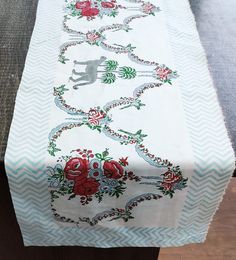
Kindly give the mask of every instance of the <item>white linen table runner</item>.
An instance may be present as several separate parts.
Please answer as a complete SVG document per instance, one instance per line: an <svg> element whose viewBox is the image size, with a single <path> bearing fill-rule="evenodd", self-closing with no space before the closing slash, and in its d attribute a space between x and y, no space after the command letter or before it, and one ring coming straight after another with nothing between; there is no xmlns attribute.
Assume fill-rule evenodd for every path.
<svg viewBox="0 0 236 260"><path fill-rule="evenodd" d="M25 245L47 246L72 245L99 247L165 247L204 242L212 219L221 201L234 169L235 159L215 90L210 77L204 52L201 45L189 4L187 0L116 0L107 1L99 0L39 0L36 22L21 83L18 91L5 159L5 164L13 202Z"/></svg>

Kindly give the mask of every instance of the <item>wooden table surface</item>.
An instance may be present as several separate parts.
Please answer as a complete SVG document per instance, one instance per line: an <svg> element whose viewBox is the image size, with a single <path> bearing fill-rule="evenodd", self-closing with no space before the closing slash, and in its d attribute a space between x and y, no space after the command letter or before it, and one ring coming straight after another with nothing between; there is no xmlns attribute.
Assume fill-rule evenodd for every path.
<svg viewBox="0 0 236 260"><path fill-rule="evenodd" d="M205 243L201 244L193 244L182 246L183 247L164 248L160 250L160 255L158 260L236 260L236 202L236 178L232 178L223 199L211 225Z"/></svg>
<svg viewBox="0 0 236 260"><path fill-rule="evenodd" d="M0 204L4 209L4 214L0 213L0 259L6 260L23 259L25 260L30 259L40 259L45 256L51 255L50 259L69 259L62 256L70 253L75 251L63 251L63 246L60 252L54 250L42 249L39 257L38 251L32 251L32 249L22 252L22 243L19 233L19 228L16 222L14 213L11 202L5 174L3 162L9 130L13 113L15 97L21 78L24 66L25 60L34 24L38 0L9 0L5 1L0 1L0 120L1 124L0 129L0 168L1 172L0 177ZM217 0L190 0L195 15L202 42L206 50L209 63L209 67L218 90L219 100L223 109L227 126L233 143L234 148L236 148L235 106L235 95L233 87L235 86L236 78L235 60L236 50L235 46L236 38L235 31L232 30L236 20L236 1L232 0L223 1ZM7 257L7 253L11 252L11 257ZM13 253L15 247L18 253ZM19 258L16 257L19 253Z"/></svg>

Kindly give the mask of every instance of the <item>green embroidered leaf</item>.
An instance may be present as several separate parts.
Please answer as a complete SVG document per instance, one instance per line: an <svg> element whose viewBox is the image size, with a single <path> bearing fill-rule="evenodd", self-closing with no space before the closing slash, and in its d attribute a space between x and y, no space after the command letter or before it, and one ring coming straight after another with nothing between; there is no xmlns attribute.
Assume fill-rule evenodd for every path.
<svg viewBox="0 0 236 260"><path fill-rule="evenodd" d="M122 78L126 79L130 79L135 78L137 74L135 69L130 67L124 66L125 67L120 67L119 72L119 76Z"/></svg>
<svg viewBox="0 0 236 260"><path fill-rule="evenodd" d="M51 156L55 156L55 153L59 151L61 151L61 149L57 148L55 143L51 142L50 142L48 147L48 151Z"/></svg>
<svg viewBox="0 0 236 260"><path fill-rule="evenodd" d="M113 159L112 157L105 157L104 159L105 161L109 161Z"/></svg>
<svg viewBox="0 0 236 260"><path fill-rule="evenodd" d="M118 12L115 10L111 11L113 12L107 14L108 16L113 17L117 16Z"/></svg>
<svg viewBox="0 0 236 260"><path fill-rule="evenodd" d="M100 153L96 153L95 155L97 159L102 159L102 155Z"/></svg>
<svg viewBox="0 0 236 260"><path fill-rule="evenodd" d="M102 75L102 82L106 84L110 84L114 83L116 79L116 75L113 73L108 72L108 73Z"/></svg>
<svg viewBox="0 0 236 260"><path fill-rule="evenodd" d="M65 91L66 91L70 90L64 87L67 85L64 84L58 87L54 88L55 93L59 95L63 95Z"/></svg>
<svg viewBox="0 0 236 260"><path fill-rule="evenodd" d="M111 71L115 71L113 70L117 69L118 65L118 62L114 60L109 60L105 62L105 69L107 72Z"/></svg>
<svg viewBox="0 0 236 260"><path fill-rule="evenodd" d="M56 193L52 193L52 199L56 199L60 197L57 195L54 194Z"/></svg>
<svg viewBox="0 0 236 260"><path fill-rule="evenodd" d="M76 197L76 194L73 194L69 196L68 200L70 200Z"/></svg>
<svg viewBox="0 0 236 260"><path fill-rule="evenodd" d="M59 55L58 60L60 62L63 64L65 64L67 63L65 62L70 60L63 55Z"/></svg>
<svg viewBox="0 0 236 260"><path fill-rule="evenodd" d="M102 201L103 197L104 194L101 192L97 192L95 195L95 196L98 200L98 204L99 203Z"/></svg>
<svg viewBox="0 0 236 260"><path fill-rule="evenodd" d="M88 123L85 124L91 129L94 130L96 130L101 133L101 126L99 125L94 126Z"/></svg>

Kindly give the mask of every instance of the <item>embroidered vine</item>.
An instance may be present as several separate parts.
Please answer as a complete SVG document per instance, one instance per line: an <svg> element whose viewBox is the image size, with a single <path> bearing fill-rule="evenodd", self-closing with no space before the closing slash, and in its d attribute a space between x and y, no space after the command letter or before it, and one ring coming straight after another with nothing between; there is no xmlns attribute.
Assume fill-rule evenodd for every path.
<svg viewBox="0 0 236 260"><path fill-rule="evenodd" d="M129 6L121 5L115 0L110 1L96 0L85 1L65 0L64 12L63 29L66 34L67 40L60 48L59 61L63 64L71 63L67 50L71 47L76 48L81 44L86 44L95 49L100 48L106 51L128 56L129 64L123 64L114 58L109 58L109 55L101 56L91 60L81 60L77 58L72 62L74 66L69 77L69 82L54 87L55 105L68 115L61 124L52 129L49 135L48 153L55 158L59 154L61 155L53 166L47 167L48 184L50 189L52 210L56 220L77 225L84 223L93 226L104 220L110 221L121 220L127 222L136 218L133 209L150 200L158 200L165 196L173 199L176 192L183 190L187 187L188 178L184 178L183 174L179 166L175 166L167 159L163 159L151 152L145 145L145 139L149 136L142 128L131 132L122 127L117 130L112 129L112 109L127 110L136 109L141 111L146 105L142 99L145 92L154 88L169 87L178 76L177 71L173 70L164 64L160 64L155 61L146 61L135 54L136 47L130 43L124 45L117 43L110 44L105 33L121 31L130 32L132 21L154 15L161 10L152 4L141 0L127 0ZM118 142L122 145L132 146L137 155L152 167L159 171L154 175L138 174L133 171L135 167L129 162L129 158L126 154L114 159L108 148L97 152L87 148L72 150L70 154L64 155L62 148L57 146L57 140L64 132L74 128L80 128L85 127ZM96 83L117 87L118 79L131 82L139 77L144 77L153 81L134 88L133 95L129 97L123 96L109 102L102 106L91 107L87 110L71 106L66 98L71 90ZM150 192L132 196L122 202L122 207L110 207L92 216L85 216L81 213L77 218L62 216L56 207L55 202L61 199L69 203L73 200L83 208L96 202L100 206L106 198L120 200L130 186L135 185L150 187ZM97 29L91 28L85 32L79 31L75 28L70 28L72 20L77 24L84 20L89 24L100 19L116 19L121 12L127 12L127 16L122 23L110 22L113 24L102 26Z"/></svg>
<svg viewBox="0 0 236 260"><path fill-rule="evenodd" d="M130 199L126 204L124 208L114 208L100 213L91 219L87 217L79 217L79 222L86 222L92 226L96 224L104 218L111 218L110 221L120 219L126 222L134 217L132 213L133 208L138 206L142 202L146 200L159 199L163 196L168 196L173 197L176 190L181 190L186 187L187 179L183 177L179 166L174 167L167 161L162 161L162 167L168 169L160 176L137 176L126 168L129 166L128 157L123 157L118 160L114 160L109 153L108 147L101 153L94 154L92 150L84 149L77 149L72 151L70 156L63 156L57 159L57 164L53 167L48 167L47 171L52 203L62 196L67 196L69 201L79 196L81 205L87 205L95 198L99 204L102 202L104 196L114 197L118 198L123 195L127 187L127 181L139 183L141 185L151 185L155 186L157 190L161 191L162 195L158 194L150 193L143 194ZM53 208L55 217L61 219L66 220L66 218L57 213L55 208ZM67 221L76 222L67 219Z"/></svg>

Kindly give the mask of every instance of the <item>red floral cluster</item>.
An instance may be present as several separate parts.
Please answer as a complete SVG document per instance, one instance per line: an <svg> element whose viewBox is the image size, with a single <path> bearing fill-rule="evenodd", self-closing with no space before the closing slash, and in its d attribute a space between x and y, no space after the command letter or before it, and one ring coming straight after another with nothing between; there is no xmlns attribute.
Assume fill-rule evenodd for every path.
<svg viewBox="0 0 236 260"><path fill-rule="evenodd" d="M69 180L73 180L74 184L73 191L75 195L85 196L89 196L94 194L98 192L100 184L99 181L92 177L89 177L89 161L88 159L94 157L91 150L77 150L82 157L78 157L72 158L66 163L64 170L65 177ZM114 160L112 160L103 162L103 173L107 178L114 179L118 179L122 178L124 174L124 170L120 163Z"/></svg>
<svg viewBox="0 0 236 260"><path fill-rule="evenodd" d="M168 77L171 73L172 75L172 70L168 69L170 68L165 68L159 67L156 69L156 71L158 78L161 78L159 79L164 81L168 80Z"/></svg>
<svg viewBox="0 0 236 260"><path fill-rule="evenodd" d="M98 15L100 11L99 9L96 0L93 7L91 1L82 1L80 2L76 2L75 7L76 9L81 10L81 15L83 16L90 17ZM115 6L115 1L110 1L112 2L101 2L101 6L104 8L114 8Z"/></svg>
<svg viewBox="0 0 236 260"><path fill-rule="evenodd" d="M145 3L143 3L142 8L143 12L147 14L151 14L154 13L154 12L156 8L154 5L149 2Z"/></svg>
<svg viewBox="0 0 236 260"><path fill-rule="evenodd" d="M101 110L99 111L95 109L90 109L88 115L88 120L89 124L95 126L100 124L100 120L104 119L106 116L105 112Z"/></svg>
<svg viewBox="0 0 236 260"><path fill-rule="evenodd" d="M183 178L179 175L174 173L173 171L169 170L165 173L161 175L163 175L163 183L162 181L161 186L167 191L173 190L172 189L174 184L180 181Z"/></svg>

